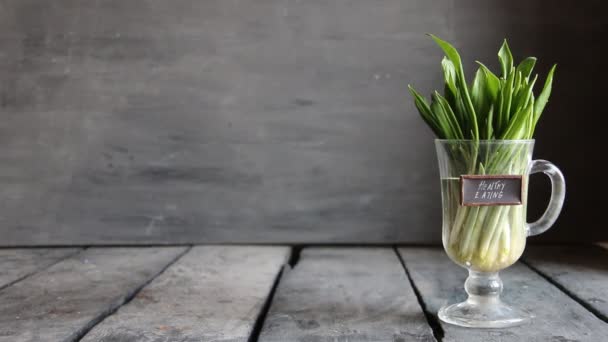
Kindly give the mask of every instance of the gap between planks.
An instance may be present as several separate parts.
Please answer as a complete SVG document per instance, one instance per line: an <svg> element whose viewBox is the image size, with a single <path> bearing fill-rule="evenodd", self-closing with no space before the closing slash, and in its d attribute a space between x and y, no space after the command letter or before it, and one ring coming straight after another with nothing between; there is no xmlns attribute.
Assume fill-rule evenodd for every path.
<svg viewBox="0 0 608 342"><path fill-rule="evenodd" d="M272 302L272 290L278 283L278 276L289 260L291 249L285 246L278 248L250 247L201 246L195 247L142 289L134 298L88 332L81 341L128 341L144 339L163 340L225 340L245 342L255 340L255 326L264 323L266 311L265 306ZM221 311L219 306L226 307Z"/></svg>
<svg viewBox="0 0 608 342"><path fill-rule="evenodd" d="M415 295L428 323L432 330L433 335L437 342L441 342L444 336L444 332L439 322L439 320L429 309L428 311L427 305L424 300L407 267L401 255L398 251L399 246L394 246L392 248L396 255L411 285Z"/></svg>
<svg viewBox="0 0 608 342"><path fill-rule="evenodd" d="M80 332L73 341L80 341L93 329L107 318L116 312L122 307L126 305L132 301L139 292L158 277L169 268L173 265L185 255L192 249L192 245L189 245L184 251L180 253L172 260L155 274L146 281L144 282L133 291L125 297L124 301L118 305L108 310L92 321L84 328Z"/></svg>
<svg viewBox="0 0 608 342"><path fill-rule="evenodd" d="M264 326L264 323L268 314L278 287L284 275L292 269L296 267L300 259L301 252L304 247L300 246L289 246L289 255L285 264L281 268L281 269L275 278L271 289L256 319L251 333L247 342L258 342L260 336Z"/></svg>
<svg viewBox="0 0 608 342"><path fill-rule="evenodd" d="M410 282L392 246L380 248L345 248L341 246L325 247L308 246L302 252L301 259L291 271L284 273L274 297L260 336L259 341L356 341L408 341L413 340L436 341L413 290L410 290Z"/></svg>
<svg viewBox="0 0 608 342"><path fill-rule="evenodd" d="M555 287L567 296L575 301L599 319L607 323L608 323L608 317L595 308L582 298L557 281L541 270L533 265L523 258L519 260L519 261L526 266L543 278L549 283Z"/></svg>
<svg viewBox="0 0 608 342"><path fill-rule="evenodd" d="M81 253L87 249L87 247L82 248L77 248L72 252L65 255L53 261L46 265L36 268L31 271L7 283L0 286L0 291L6 288L26 279L33 275L43 271L51 267L60 262L70 258L80 253Z"/></svg>
<svg viewBox="0 0 608 342"><path fill-rule="evenodd" d="M601 341L603 336L608 336L608 327L605 323L523 263L517 263L503 274L506 284L505 298L514 305L533 313L537 317L528 324L507 329L467 329L440 322L444 335L441 341L544 341L548 340L563 341ZM466 277L466 272L451 261L440 248L398 248L399 253L407 266L411 277L418 286L427 306L435 314L443 305L463 301L466 297L462 287Z"/></svg>
<svg viewBox="0 0 608 342"><path fill-rule="evenodd" d="M283 265L281 269L275 278L271 290L268 295L257 317L247 342L257 342L261 334L265 321L270 309L274 297L279 284L281 280L284 273L289 271L290 264ZM291 261L293 250L291 247L289 261Z"/></svg>

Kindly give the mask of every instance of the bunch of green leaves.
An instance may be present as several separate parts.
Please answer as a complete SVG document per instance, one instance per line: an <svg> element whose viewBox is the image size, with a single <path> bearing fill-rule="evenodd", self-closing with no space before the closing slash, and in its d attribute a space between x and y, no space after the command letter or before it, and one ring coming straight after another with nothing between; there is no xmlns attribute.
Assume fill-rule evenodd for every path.
<svg viewBox="0 0 608 342"><path fill-rule="evenodd" d="M446 55L441 62L445 83L443 95L436 91L432 94L430 103L412 87L408 86L414 98L415 104L422 117L439 139L463 139L480 140L501 139L505 140L524 139L531 139L538 121L550 96L555 65L550 69L543 88L538 97L534 96L533 89L538 78L537 74L531 77L536 61L536 57L527 57L515 67L512 54L505 39L497 55L501 66L501 77L497 76L483 64L478 61L479 67L471 84L467 85L460 55L452 45L434 35L430 35Z"/></svg>

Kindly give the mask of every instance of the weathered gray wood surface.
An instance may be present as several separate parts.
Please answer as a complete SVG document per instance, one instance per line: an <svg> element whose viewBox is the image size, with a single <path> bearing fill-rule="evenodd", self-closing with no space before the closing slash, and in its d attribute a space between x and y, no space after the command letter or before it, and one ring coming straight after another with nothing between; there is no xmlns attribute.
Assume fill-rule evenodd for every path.
<svg viewBox="0 0 608 342"><path fill-rule="evenodd" d="M56 264L17 283L0 291L0 341L12 342L41 341L74 341L102 318L120 305L139 288L161 271L186 249L181 247L169 247L165 248L97 248L89 249Z"/></svg>
<svg viewBox="0 0 608 342"><path fill-rule="evenodd" d="M159 275L161 271L184 252L187 248L94 248L69 256L67 249L16 250L0 266L10 268L12 274L32 274L0 291L0 341L75 341L92 328L82 341L120 342L143 341L163 342L188 341L250 341L253 327L289 251L283 247L225 246L200 246L192 249ZM270 342L379 341L433 341L434 337L403 268L393 250L386 248L327 248L305 248L294 269L284 272L257 340ZM605 251L599 248L530 246L524 260L552 282L520 263L501 273L505 286L504 300L532 312L537 316L531 324L516 328L495 330L471 330L443 324L436 326L435 334L443 341L497 342L520 341L603 341L608 334L608 324L568 296L573 295L602 317L604 307L592 298L605 298ZM433 315L444 304L464 299L463 283L467 273L451 262L440 248L400 248L400 252L426 310ZM50 266L34 269L34 259L62 258L68 257ZM126 305L120 306L137 291L137 295ZM0 249L0 257L8 251ZM27 272L20 271L21 264ZM555 283L567 293L550 283Z"/></svg>
<svg viewBox="0 0 608 342"><path fill-rule="evenodd" d="M398 258L393 249L335 248L312 248L303 250L299 261L293 270L286 272L281 279L259 338L260 342L307 341L352 341L434 341L433 335Z"/></svg>
<svg viewBox="0 0 608 342"><path fill-rule="evenodd" d="M514 341L604 341L608 335L608 325L526 266L519 263L500 273L504 283L503 299L510 304L529 311L536 315L531 324L507 329L473 330L440 323L444 334L443 341L467 341L471 342ZM435 316L441 306L467 299L463 287L468 272L452 262L441 248L400 248L399 251L412 278L421 295L427 309Z"/></svg>
<svg viewBox="0 0 608 342"><path fill-rule="evenodd" d="M283 265L287 262L289 255L289 247L206 246L194 248L145 288L127 305L105 320L86 335L83 341L117 342L154 341L216 341L247 342L255 322Z"/></svg>
<svg viewBox="0 0 608 342"><path fill-rule="evenodd" d="M377 243L440 242L440 198L431 133L419 118L406 90L410 82L424 93L442 87L439 62L443 53L423 34L430 31L454 42L463 52L470 74L476 58L495 66L497 46L506 35L517 56L538 55L542 72L554 61L560 64L551 102L538 130L537 155L556 162L568 176L570 203L587 201L587 206L567 206L561 220L565 227L578 225L576 234L562 228L549 233L576 239L608 239L608 231L580 221L601 222L600 201L590 201L585 189L594 189L593 179L581 165L591 165L604 154L593 152L601 125L591 125L583 130L564 129L574 112L594 112L603 105L604 83L588 82L589 75L579 69L602 70L605 64L600 45L591 43L606 32L605 1L587 1L555 6L554 1L384 0L317 1L133 0L78 1L0 0L0 208L2 245L198 243L227 242L346 242ZM583 147L588 153L567 153Z"/></svg>
<svg viewBox="0 0 608 342"><path fill-rule="evenodd" d="M39 270L43 269L72 254L76 253L81 250L77 248L30 248L26 249L16 248L14 249L0 249L0 289L10 285L34 273Z"/></svg>
<svg viewBox="0 0 608 342"><path fill-rule="evenodd" d="M529 246L525 252L524 259L529 265L556 283L567 292L581 301L598 315L608 322L608 251L598 246Z"/></svg>

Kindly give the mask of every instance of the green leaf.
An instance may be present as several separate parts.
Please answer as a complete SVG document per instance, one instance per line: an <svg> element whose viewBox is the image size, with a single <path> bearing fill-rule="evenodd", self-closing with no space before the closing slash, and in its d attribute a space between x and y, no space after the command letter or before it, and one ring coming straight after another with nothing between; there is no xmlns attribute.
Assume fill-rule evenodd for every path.
<svg viewBox="0 0 608 342"><path fill-rule="evenodd" d="M433 114L435 118L445 135L447 139L457 139L457 134L455 129L452 125L447 114L439 102L436 95L436 91L432 96L432 101L430 107Z"/></svg>
<svg viewBox="0 0 608 342"><path fill-rule="evenodd" d="M499 60L501 65L502 73L502 78L507 79L513 68L513 58L506 39L505 39L498 53Z"/></svg>
<svg viewBox="0 0 608 342"><path fill-rule="evenodd" d="M486 135L485 139L493 139L494 132L493 129L493 114L494 108L492 104L489 109L487 118L486 119Z"/></svg>
<svg viewBox="0 0 608 342"><path fill-rule="evenodd" d="M501 125L503 125L502 112L503 103L504 101L502 91L500 91L498 95L497 103L498 105L496 109L495 117L494 121L494 129L499 133L497 134L502 134L504 127Z"/></svg>
<svg viewBox="0 0 608 342"><path fill-rule="evenodd" d="M455 48L447 42L431 34L430 35L431 37L439 47L443 50L447 57L455 66L458 87L462 93L462 97L464 101L465 108L468 114L474 134L473 138L478 140L479 133L476 114L468 91L463 68L460 56Z"/></svg>
<svg viewBox="0 0 608 342"><path fill-rule="evenodd" d="M530 139L532 138L534 133L535 127L535 121L534 123L535 117L533 112L534 104L534 98L533 95L530 101L531 112L529 113L527 122L528 126L527 133L527 138Z"/></svg>
<svg viewBox="0 0 608 342"><path fill-rule="evenodd" d="M439 125L436 121L432 113L429 105L425 98L418 93L411 85L408 85L409 90L415 100L415 104L421 116L437 137L441 139L446 138L441 129Z"/></svg>
<svg viewBox="0 0 608 342"><path fill-rule="evenodd" d="M530 76L537 60L535 57L527 57L517 66L516 70L522 73L522 76L528 80Z"/></svg>
<svg viewBox="0 0 608 342"><path fill-rule="evenodd" d="M461 128L453 110L447 100L443 97L437 92L435 92L435 96L437 101L442 107L445 114L446 114L452 128L457 139L465 139Z"/></svg>
<svg viewBox="0 0 608 342"><path fill-rule="evenodd" d="M530 101L530 100L534 98L533 92L533 88L538 77L536 74L530 83L521 88L517 95L514 96L513 102L511 106L514 110L515 113L522 108L526 107Z"/></svg>
<svg viewBox="0 0 608 342"><path fill-rule="evenodd" d="M444 57L441 62L442 67L444 75L444 79L446 84L449 88L451 92L455 94L457 89L456 84L456 71L454 65L450 60L445 57Z"/></svg>
<svg viewBox="0 0 608 342"><path fill-rule="evenodd" d="M552 89L552 85L554 73L556 69L556 63L550 70L546 79L542 90L538 98L534 107L534 125L536 125L549 99Z"/></svg>
<svg viewBox="0 0 608 342"><path fill-rule="evenodd" d="M483 116L487 116L486 108L486 96L485 75L481 68L476 71L476 72L471 88L470 93L474 108L479 119L483 120Z"/></svg>
<svg viewBox="0 0 608 342"><path fill-rule="evenodd" d="M531 102L526 108L522 109L515 114L509 122L509 124L507 128L501 137L501 139L511 140L516 139L524 139L528 138L526 126L526 121L532 113L533 109L533 102Z"/></svg>
<svg viewBox="0 0 608 342"><path fill-rule="evenodd" d="M444 89L444 93L446 98L450 104L454 106L455 104L457 89L456 80L457 76L456 75L456 71L453 63L448 59L444 57L441 63L443 71L445 84ZM466 116L461 116L460 119L462 119ZM462 114L461 112L457 114Z"/></svg>
<svg viewBox="0 0 608 342"><path fill-rule="evenodd" d="M514 113L515 106L514 101L517 95L520 91L525 85L525 79L522 78L522 73L518 71L514 71L515 76L513 84L512 95L511 94L512 99L510 109L510 115Z"/></svg>
<svg viewBox="0 0 608 342"><path fill-rule="evenodd" d="M504 85L501 90L502 92L501 96L503 100L502 105L500 109L500 120L501 118L500 126L503 130L508 124L511 119L511 107L513 88L514 77L514 73L510 73Z"/></svg>
<svg viewBox="0 0 608 342"><path fill-rule="evenodd" d="M486 85L486 91L490 102L493 103L497 100L498 93L500 90L500 79L493 73L483 64L477 60L477 64L481 66L480 67L484 73L485 77Z"/></svg>
<svg viewBox="0 0 608 342"><path fill-rule="evenodd" d="M449 60L452 62L455 67L457 72L459 72L462 65L460 56L457 51L452 45L445 41L430 33L430 36L435 42L444 52Z"/></svg>
<svg viewBox="0 0 608 342"><path fill-rule="evenodd" d="M463 113L460 115L464 115L460 125L463 131L470 135L466 136L466 138L470 139L474 139L474 134L471 128L470 120L468 120L468 116L466 116L466 111L463 98L461 93L459 89L456 95L456 100L455 113Z"/></svg>

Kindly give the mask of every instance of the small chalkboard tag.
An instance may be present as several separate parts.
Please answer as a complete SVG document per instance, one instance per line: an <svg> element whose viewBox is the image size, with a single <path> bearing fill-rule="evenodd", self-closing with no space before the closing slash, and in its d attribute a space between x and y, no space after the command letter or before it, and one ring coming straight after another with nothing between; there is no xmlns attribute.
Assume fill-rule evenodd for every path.
<svg viewBox="0 0 608 342"><path fill-rule="evenodd" d="M522 189L523 183L521 175L461 175L461 205L466 206L486 206L509 205L518 205L522 204Z"/></svg>

